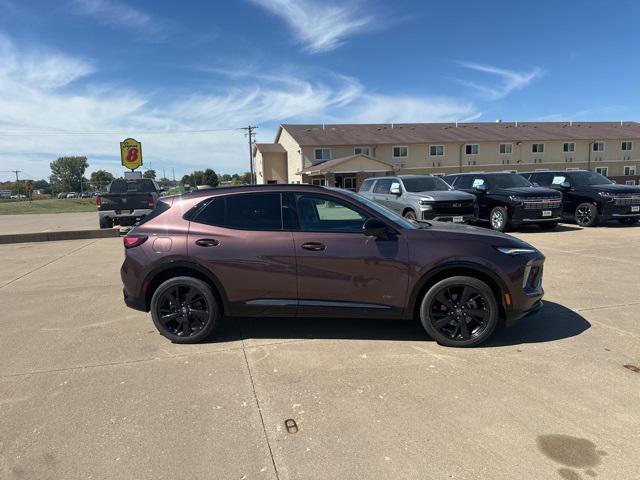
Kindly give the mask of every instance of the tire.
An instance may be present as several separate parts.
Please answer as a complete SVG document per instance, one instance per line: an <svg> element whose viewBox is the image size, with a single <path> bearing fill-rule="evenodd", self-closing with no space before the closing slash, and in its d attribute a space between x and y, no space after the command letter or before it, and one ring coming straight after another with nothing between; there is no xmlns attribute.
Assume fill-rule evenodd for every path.
<svg viewBox="0 0 640 480"><path fill-rule="evenodd" d="M492 229L502 232L507 231L509 222L508 213L506 208L500 206L492 209L489 216L489 222Z"/></svg>
<svg viewBox="0 0 640 480"><path fill-rule="evenodd" d="M474 277L456 276L442 280L431 287L424 296L420 308L420 319L427 333L441 345L455 347L471 347L479 345L488 339L494 331L498 323L499 312L497 302L493 291L486 283Z"/></svg>
<svg viewBox="0 0 640 480"><path fill-rule="evenodd" d="M619 219L619 222L623 225L633 225L637 223L640 219L636 218L626 218L622 219Z"/></svg>
<svg viewBox="0 0 640 480"><path fill-rule="evenodd" d="M99 221L99 225L101 229L113 228L113 220L105 217L106 218L100 218Z"/></svg>
<svg viewBox="0 0 640 480"><path fill-rule="evenodd" d="M176 277L163 282L153 293L150 308L154 324L161 335L178 344L187 344L200 342L211 335L219 323L220 309L218 302L209 285L201 280L191 277Z"/></svg>
<svg viewBox="0 0 640 480"><path fill-rule="evenodd" d="M597 209L593 204L585 202L579 205L576 209L574 214L576 223L583 227L591 227L596 226L599 222L598 214Z"/></svg>
<svg viewBox="0 0 640 480"><path fill-rule="evenodd" d="M539 223L538 226L540 229L545 230L552 230L556 228L558 224L558 222L545 222L543 223Z"/></svg>
<svg viewBox="0 0 640 480"><path fill-rule="evenodd" d="M412 210L408 210L404 212L403 217L407 219L417 221L417 217L414 211Z"/></svg>

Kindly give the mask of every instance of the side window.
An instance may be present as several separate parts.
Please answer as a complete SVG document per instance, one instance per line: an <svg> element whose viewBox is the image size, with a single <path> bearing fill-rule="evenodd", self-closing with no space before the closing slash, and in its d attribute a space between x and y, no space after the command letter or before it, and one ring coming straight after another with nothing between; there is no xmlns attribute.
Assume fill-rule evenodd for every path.
<svg viewBox="0 0 640 480"><path fill-rule="evenodd" d="M550 173L537 173L539 174L534 174L529 180L538 184L542 186L548 186L552 184L552 182L554 175Z"/></svg>
<svg viewBox="0 0 640 480"><path fill-rule="evenodd" d="M375 180L373 179L366 179L361 186L359 191L364 192L366 192L370 190L372 185L373 184Z"/></svg>
<svg viewBox="0 0 640 480"><path fill-rule="evenodd" d="M476 188L481 186L486 185L486 180L482 177L473 177L472 186L472 188Z"/></svg>
<svg viewBox="0 0 640 480"><path fill-rule="evenodd" d="M389 193L392 182L392 180L390 179L381 179L383 180L378 180L373 190L374 193L380 193L385 194Z"/></svg>
<svg viewBox="0 0 640 480"><path fill-rule="evenodd" d="M566 182L569 182L569 180L565 175L561 174L554 174L549 184L556 185L560 185Z"/></svg>
<svg viewBox="0 0 640 480"><path fill-rule="evenodd" d="M370 217L352 206L329 197L314 195L297 195L297 203L298 218L301 231L352 232L356 232L361 233L364 222Z"/></svg>
<svg viewBox="0 0 640 480"><path fill-rule="evenodd" d="M461 177L457 177L457 179L455 183L455 188L458 189L469 189L473 188L472 185L473 177L471 176L459 176Z"/></svg>
<svg viewBox="0 0 640 480"><path fill-rule="evenodd" d="M203 209L194 220L199 223L203 223L216 226L221 226L234 229L253 230L282 230L282 220L281 197L280 193L265 193L228 195L216 198Z"/></svg>
<svg viewBox="0 0 640 480"><path fill-rule="evenodd" d="M453 176L444 176L443 179L445 182L452 186L454 186L454 184L456 184L457 177Z"/></svg>

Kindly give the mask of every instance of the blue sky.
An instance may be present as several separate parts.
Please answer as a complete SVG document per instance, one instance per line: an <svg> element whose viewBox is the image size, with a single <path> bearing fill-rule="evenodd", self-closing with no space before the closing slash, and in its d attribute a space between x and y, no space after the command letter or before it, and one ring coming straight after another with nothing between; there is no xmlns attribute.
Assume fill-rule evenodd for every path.
<svg viewBox="0 0 640 480"><path fill-rule="evenodd" d="M142 141L146 166L169 173L175 167L176 177L194 169L210 167L221 173L243 172L248 166L248 146L242 130L233 130L250 124L258 125L258 142L270 142L280 122L312 123L531 120L638 120L640 103L639 1L465 1L431 2L407 0L235 0L231 1L105 0L0 0L0 170L19 169L34 177L48 176L50 161L61 155L87 154L92 170L101 168L120 173L118 142L130 135ZM0 172L0 180L11 177Z"/></svg>

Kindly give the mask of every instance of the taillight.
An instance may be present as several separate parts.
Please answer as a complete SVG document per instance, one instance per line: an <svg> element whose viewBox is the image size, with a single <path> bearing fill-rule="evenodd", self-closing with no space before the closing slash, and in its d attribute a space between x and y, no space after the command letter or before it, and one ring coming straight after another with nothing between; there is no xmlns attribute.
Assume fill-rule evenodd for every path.
<svg viewBox="0 0 640 480"><path fill-rule="evenodd" d="M150 193L147 198L148 209L149 208L153 208L154 206L154 199L152 195Z"/></svg>
<svg viewBox="0 0 640 480"><path fill-rule="evenodd" d="M101 205L101 199L99 195L97 196L96 197L96 207L98 207L98 209Z"/></svg>
<svg viewBox="0 0 640 480"><path fill-rule="evenodd" d="M124 247L128 249L129 248L137 247L146 241L148 237L147 236L139 235L127 235L123 237L123 239Z"/></svg>

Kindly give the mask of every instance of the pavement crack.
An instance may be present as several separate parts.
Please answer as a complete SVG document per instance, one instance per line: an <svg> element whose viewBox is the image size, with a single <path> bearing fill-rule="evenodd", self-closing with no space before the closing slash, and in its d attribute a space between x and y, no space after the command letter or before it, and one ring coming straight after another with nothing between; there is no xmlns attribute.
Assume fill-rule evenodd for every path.
<svg viewBox="0 0 640 480"><path fill-rule="evenodd" d="M266 429L264 418L256 390L252 372L246 352L244 337L240 323L241 322L237 322L238 328L240 333L242 345L242 349L254 397L255 402L257 407L261 422L264 436L267 444L275 475L277 480L280 478L270 442Z"/></svg>
<svg viewBox="0 0 640 480"><path fill-rule="evenodd" d="M0 289L4 288L29 275L68 256L97 242L99 240L94 240L60 256L40 266L39 266L32 270L19 276L0 286Z"/></svg>

